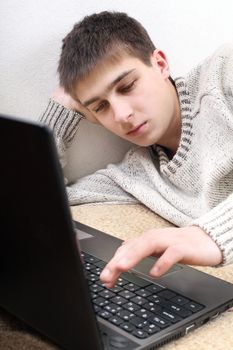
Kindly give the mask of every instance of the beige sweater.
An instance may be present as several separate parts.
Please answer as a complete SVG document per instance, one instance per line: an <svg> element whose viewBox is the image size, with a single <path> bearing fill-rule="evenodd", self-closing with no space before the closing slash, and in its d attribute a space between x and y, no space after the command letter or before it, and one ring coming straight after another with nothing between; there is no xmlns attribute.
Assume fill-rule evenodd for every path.
<svg viewBox="0 0 233 350"><path fill-rule="evenodd" d="M198 225L209 234L222 250L224 258L224 264L233 262L233 43L221 47L209 58L189 73L185 78L181 77L175 80L182 116L182 130L180 144L174 157L170 160L163 148L155 145L149 148L141 147L133 147L126 155L122 162L118 164L110 164L107 168L85 177L72 184L67 184L67 188L70 204L74 205L84 203L142 203L169 221L179 226ZM70 111L51 100L48 105L40 120L48 125L53 129L62 165L65 166L65 152L72 142L82 116L76 112Z"/></svg>

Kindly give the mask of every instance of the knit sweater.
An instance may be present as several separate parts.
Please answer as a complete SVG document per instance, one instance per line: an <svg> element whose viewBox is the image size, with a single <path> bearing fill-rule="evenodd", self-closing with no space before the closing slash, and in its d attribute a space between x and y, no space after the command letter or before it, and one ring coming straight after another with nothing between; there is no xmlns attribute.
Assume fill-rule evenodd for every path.
<svg viewBox="0 0 233 350"><path fill-rule="evenodd" d="M179 77L175 79L180 105L182 125L181 139L176 153L171 160L167 155L165 149L157 145L146 147L133 146L119 164L108 164L107 168L99 170L93 174L86 176L72 184L67 183L68 197L71 205L86 203L142 203L156 213L178 226L196 225L203 229L219 246L223 254L223 264L233 263L233 44L228 44L219 48L215 53L200 64L184 77ZM51 99L40 120L50 126L53 130L62 166L66 163L65 154L73 139L83 116L76 112L68 110Z"/></svg>

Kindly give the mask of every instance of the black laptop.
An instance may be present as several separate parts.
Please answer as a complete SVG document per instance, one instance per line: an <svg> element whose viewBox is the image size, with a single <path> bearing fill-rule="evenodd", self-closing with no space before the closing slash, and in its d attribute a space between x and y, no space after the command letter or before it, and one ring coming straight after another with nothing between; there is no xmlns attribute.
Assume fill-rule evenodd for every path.
<svg viewBox="0 0 233 350"><path fill-rule="evenodd" d="M62 174L52 133L46 126L37 123L1 115L0 120L1 183L0 204L0 306L8 311L50 339L60 347L67 350L88 349L112 349L154 349L195 329L220 313L233 306L233 285L222 280L210 276L189 267L178 264L163 277L155 280L146 275L154 260L150 257L144 260L134 269L121 275L114 289L106 289L99 280L99 273L122 241L78 222L72 222Z"/></svg>

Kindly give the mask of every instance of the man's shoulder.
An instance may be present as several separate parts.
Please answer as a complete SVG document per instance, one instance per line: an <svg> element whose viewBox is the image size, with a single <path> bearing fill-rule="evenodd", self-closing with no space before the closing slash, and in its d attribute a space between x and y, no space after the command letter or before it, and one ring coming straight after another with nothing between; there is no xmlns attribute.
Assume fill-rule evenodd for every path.
<svg viewBox="0 0 233 350"><path fill-rule="evenodd" d="M229 43L224 43L224 44L220 46L214 51L213 56L217 56L216 57L220 56L224 57L228 57L233 55L233 42L227 42Z"/></svg>
<svg viewBox="0 0 233 350"><path fill-rule="evenodd" d="M201 62L195 67L185 76L185 80L189 89L191 93L197 94L199 92L203 93L207 93L214 90L218 86L221 90L222 88L221 84L225 84L226 80L233 79L233 41L220 46L209 56Z"/></svg>
<svg viewBox="0 0 233 350"><path fill-rule="evenodd" d="M219 46L214 52L206 61L205 66L206 64L206 69L214 72L223 76L224 76L226 72L229 73L231 72L233 75L233 42L232 42Z"/></svg>
<svg viewBox="0 0 233 350"><path fill-rule="evenodd" d="M226 61L227 61L233 57L233 42L223 44L216 49L209 55L201 61L192 69L185 75L186 80L187 79L194 74L198 74L198 75L202 72L202 68L203 69L205 73L207 71L213 67L217 68L220 65Z"/></svg>

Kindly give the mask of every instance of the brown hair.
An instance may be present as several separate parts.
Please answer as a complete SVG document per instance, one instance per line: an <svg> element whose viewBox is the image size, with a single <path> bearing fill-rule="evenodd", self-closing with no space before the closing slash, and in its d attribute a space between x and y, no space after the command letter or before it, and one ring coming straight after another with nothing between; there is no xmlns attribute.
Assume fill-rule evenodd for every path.
<svg viewBox="0 0 233 350"><path fill-rule="evenodd" d="M151 65L150 59L151 55L155 49L155 47L144 27L136 20L130 17L126 13L118 12L111 12L105 11L100 13L84 17L84 19L76 24L68 35L64 38L59 63L58 70L61 87L62 85L67 93L72 93L75 84L92 70L99 62L105 58L118 55L122 52L138 58L146 64Z"/></svg>

